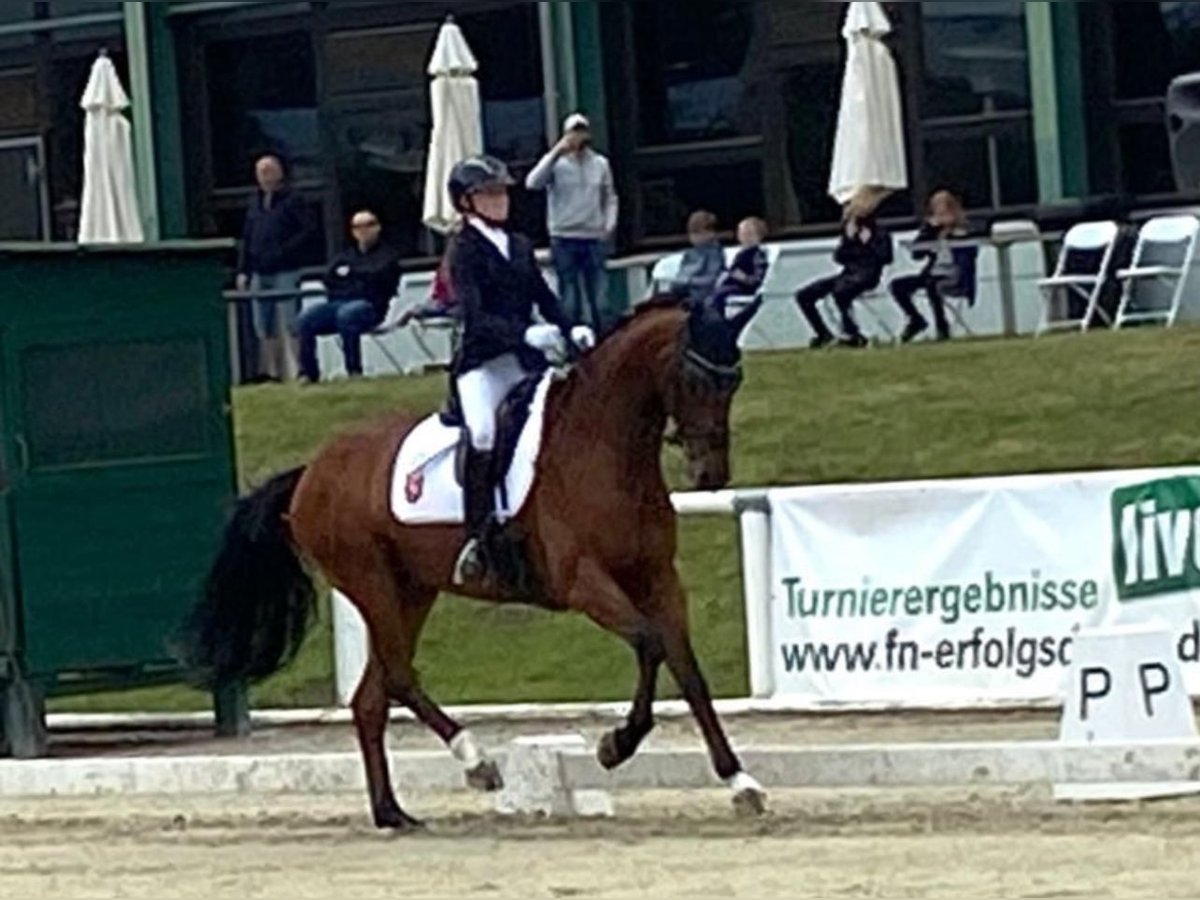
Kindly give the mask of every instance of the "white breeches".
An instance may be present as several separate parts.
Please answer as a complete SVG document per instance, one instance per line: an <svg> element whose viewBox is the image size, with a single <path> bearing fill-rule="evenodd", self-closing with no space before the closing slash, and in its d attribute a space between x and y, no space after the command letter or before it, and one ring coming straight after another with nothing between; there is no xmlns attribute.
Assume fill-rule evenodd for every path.
<svg viewBox="0 0 1200 900"><path fill-rule="evenodd" d="M498 408L509 392L528 375L514 353L509 353L496 358L458 377L457 388L463 416L471 438L472 448L485 453L494 449L496 437L496 420Z"/></svg>

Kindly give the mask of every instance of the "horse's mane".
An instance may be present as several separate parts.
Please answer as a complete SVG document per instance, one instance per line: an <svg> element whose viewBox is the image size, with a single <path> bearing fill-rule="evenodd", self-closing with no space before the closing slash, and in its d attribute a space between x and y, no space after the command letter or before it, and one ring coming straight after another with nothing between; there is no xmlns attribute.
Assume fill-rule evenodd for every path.
<svg viewBox="0 0 1200 900"><path fill-rule="evenodd" d="M630 312L624 314L616 324L603 336L603 341L607 342L630 327L634 323L639 322L649 314L664 310L677 310L684 311L687 307L687 301L669 294L655 296L641 303Z"/></svg>

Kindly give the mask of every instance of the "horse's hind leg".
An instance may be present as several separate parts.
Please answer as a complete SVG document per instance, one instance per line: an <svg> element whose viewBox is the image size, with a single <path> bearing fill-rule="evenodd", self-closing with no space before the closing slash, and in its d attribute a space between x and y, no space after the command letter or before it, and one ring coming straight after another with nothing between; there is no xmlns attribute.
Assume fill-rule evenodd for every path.
<svg viewBox="0 0 1200 900"><path fill-rule="evenodd" d="M497 791L504 786L498 766L478 746L470 732L450 717L421 688L413 663L422 630L437 596L437 590L406 584L398 580L393 586L393 600L370 619L373 646L382 663L384 688L386 697L406 707L441 739L464 767L467 784L472 788L483 791Z"/></svg>
<svg viewBox="0 0 1200 900"><path fill-rule="evenodd" d="M387 726L389 705L386 690L383 666L372 651L362 680L352 700L352 709L368 783L368 791L374 823L377 827L404 830L420 827L421 823L402 810L394 794L385 749L385 735Z"/></svg>

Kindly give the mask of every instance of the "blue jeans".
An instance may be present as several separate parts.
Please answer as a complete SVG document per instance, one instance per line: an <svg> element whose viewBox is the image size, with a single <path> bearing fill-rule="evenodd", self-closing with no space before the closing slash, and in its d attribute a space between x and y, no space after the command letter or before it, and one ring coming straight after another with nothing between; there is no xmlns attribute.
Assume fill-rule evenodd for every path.
<svg viewBox="0 0 1200 900"><path fill-rule="evenodd" d="M564 307L565 314L576 324L590 324L598 334L604 329L600 311L606 304L607 275L605 267L607 253L604 241L570 238L551 238L552 259L558 281L559 295ZM584 303L591 322L585 319Z"/></svg>
<svg viewBox="0 0 1200 900"><path fill-rule="evenodd" d="M292 299L253 301L253 317L256 337L260 340L267 338L284 337L294 333L294 328L301 304L299 297ZM251 276L250 289L255 292L290 291L298 291L302 274L298 271L286 271L273 274L255 274Z"/></svg>
<svg viewBox="0 0 1200 900"><path fill-rule="evenodd" d="M337 334L341 340L347 373L352 376L362 375L361 336L379 325L384 316L370 303L363 300L331 300L302 312L297 321L300 344L300 367L302 375L312 382L321 380L316 351L317 336Z"/></svg>

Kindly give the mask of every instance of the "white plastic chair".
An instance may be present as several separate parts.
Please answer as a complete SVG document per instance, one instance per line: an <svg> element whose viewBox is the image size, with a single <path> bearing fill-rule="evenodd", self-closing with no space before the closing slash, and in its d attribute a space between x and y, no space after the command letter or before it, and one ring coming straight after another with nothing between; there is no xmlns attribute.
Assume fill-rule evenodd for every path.
<svg viewBox="0 0 1200 900"><path fill-rule="evenodd" d="M1096 313L1111 325L1111 320L1099 303L1107 278L1119 231L1117 224L1111 221L1079 223L1067 231L1054 275L1038 282L1043 294L1043 315L1037 331L1039 336L1049 330L1077 327L1085 332ZM1065 314L1062 318L1051 319L1051 314L1055 299L1064 290L1068 298L1075 296L1087 302L1082 318L1074 319ZM1077 267L1071 263L1085 253L1085 259L1098 264L1087 266L1085 271L1072 271Z"/></svg>
<svg viewBox="0 0 1200 900"><path fill-rule="evenodd" d="M1187 279L1195 256L1200 219L1192 215L1157 216L1149 221L1141 228L1130 268L1118 271L1117 277L1123 284L1122 296L1113 328L1118 329L1129 323L1162 321L1168 328L1175 324ZM1162 286L1169 294L1169 303L1151 308L1138 308L1136 287L1142 284Z"/></svg>
<svg viewBox="0 0 1200 900"><path fill-rule="evenodd" d="M680 251L660 258L655 264L652 270L649 283L649 293L647 299L664 292L676 278L681 267L684 253Z"/></svg>

